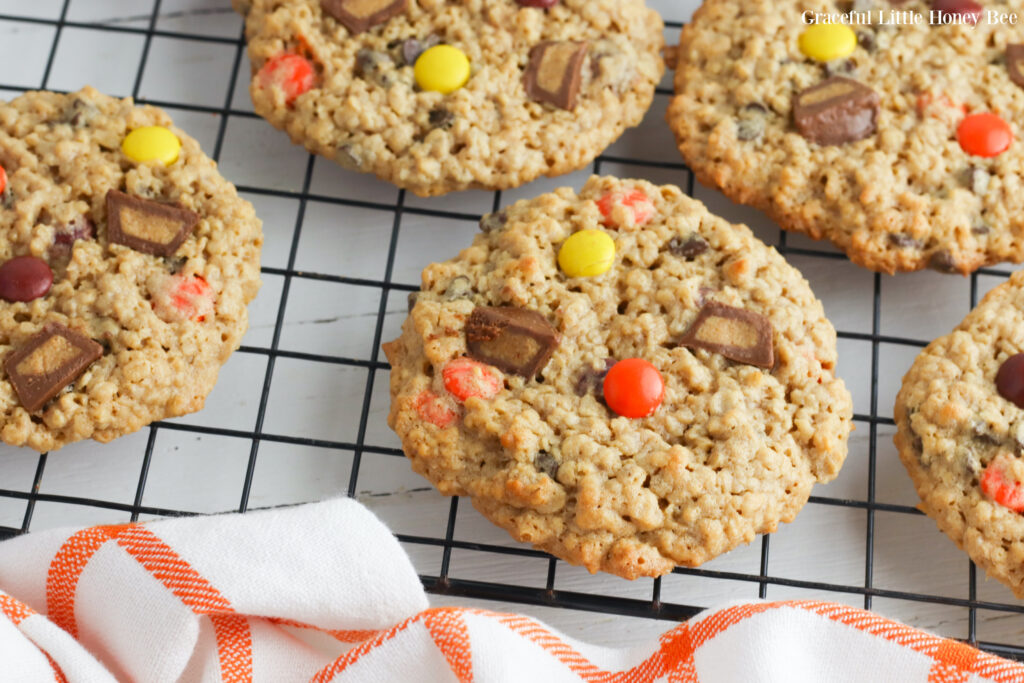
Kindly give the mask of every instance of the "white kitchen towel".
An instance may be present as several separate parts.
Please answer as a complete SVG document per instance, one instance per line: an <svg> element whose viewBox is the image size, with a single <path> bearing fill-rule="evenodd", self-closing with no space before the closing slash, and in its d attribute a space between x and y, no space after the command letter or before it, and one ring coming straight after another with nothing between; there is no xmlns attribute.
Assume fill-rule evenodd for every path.
<svg viewBox="0 0 1024 683"><path fill-rule="evenodd" d="M395 538L368 510L352 500L340 500L238 515L169 519L149 523L39 532L0 544L0 681L94 682L131 681L319 682L434 681L520 682L595 681L629 683L698 681L702 683L822 682L967 683L1024 681L1024 666L848 606L814 601L733 604L703 613L645 645L626 648L596 647L571 639L526 616L463 608L429 608L417 574Z"/></svg>

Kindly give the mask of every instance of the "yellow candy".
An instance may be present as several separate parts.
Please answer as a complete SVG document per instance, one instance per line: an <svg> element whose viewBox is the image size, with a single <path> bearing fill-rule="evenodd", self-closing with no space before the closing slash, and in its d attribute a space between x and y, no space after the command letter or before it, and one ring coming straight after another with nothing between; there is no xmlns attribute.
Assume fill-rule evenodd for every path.
<svg viewBox="0 0 1024 683"><path fill-rule="evenodd" d="M813 59L823 62L846 57L853 53L857 45L857 36L850 27L840 24L816 24L808 27L799 37L799 48L804 55Z"/></svg>
<svg viewBox="0 0 1024 683"><path fill-rule="evenodd" d="M414 78L421 89L427 91L435 91L444 94L450 93L464 86L470 77L470 63L468 57L459 49L449 45L442 44L427 49L417 59L414 66Z"/></svg>
<svg viewBox="0 0 1024 683"><path fill-rule="evenodd" d="M157 160L166 165L172 165L178 158L181 147L181 141L168 129L161 126L150 126L133 130L123 139L122 150L126 156L137 162L145 162Z"/></svg>
<svg viewBox="0 0 1024 683"><path fill-rule="evenodd" d="M563 272L570 277L590 277L600 275L607 271L613 263L615 254L615 243L609 235L601 230L589 229L574 233L563 244L558 255L558 263Z"/></svg>

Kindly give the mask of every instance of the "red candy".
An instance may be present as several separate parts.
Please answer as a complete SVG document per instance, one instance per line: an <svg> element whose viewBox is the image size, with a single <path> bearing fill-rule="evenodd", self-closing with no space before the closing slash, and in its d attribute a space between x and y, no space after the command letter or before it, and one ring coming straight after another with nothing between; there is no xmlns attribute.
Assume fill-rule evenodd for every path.
<svg viewBox="0 0 1024 683"><path fill-rule="evenodd" d="M0 165L0 195L5 191L7 183L7 175L5 169Z"/></svg>
<svg viewBox="0 0 1024 683"><path fill-rule="evenodd" d="M429 390L424 390L414 400L414 406L420 418L438 427L443 428L450 426L457 418L457 414L442 397Z"/></svg>
<svg viewBox="0 0 1024 683"><path fill-rule="evenodd" d="M284 92L287 106L291 106L295 99L312 88L316 79L315 71L311 62L298 54L284 53L267 61L259 71L259 83L262 88L278 87Z"/></svg>
<svg viewBox="0 0 1024 683"><path fill-rule="evenodd" d="M460 357L451 361L443 368L442 375L445 389L461 402L473 397L479 397L485 399L490 399L497 395L503 388L504 384L498 370L489 365L464 357Z"/></svg>
<svg viewBox="0 0 1024 683"><path fill-rule="evenodd" d="M1019 513L1024 511L1024 487L1020 482L1013 479L1008 470L1014 465L1011 457L1004 455L998 455L986 468L982 476L980 484L984 494L997 503Z"/></svg>
<svg viewBox="0 0 1024 683"><path fill-rule="evenodd" d="M606 226L612 223L611 215L615 207L620 205L630 209L633 215L633 224L638 227L646 224L654 214L654 207L646 193L638 189L623 192L609 192L597 200L599 210L604 218L603 222Z"/></svg>
<svg viewBox="0 0 1024 683"><path fill-rule="evenodd" d="M518 4L525 7L548 8L555 6L559 0L517 0Z"/></svg>
<svg viewBox="0 0 1024 683"><path fill-rule="evenodd" d="M214 296L213 289L205 279L200 276L185 276L180 274L167 277L153 298L153 306L159 317L166 321L194 320L201 322L214 313Z"/></svg>
<svg viewBox="0 0 1024 683"><path fill-rule="evenodd" d="M973 0L932 0L931 7L933 11L943 13L937 18L936 23L949 23L962 19L966 23L972 25L976 24L984 10L983 6Z"/></svg>
<svg viewBox="0 0 1024 683"><path fill-rule="evenodd" d="M51 289L54 274L46 262L33 256L23 256L14 258L0 265L0 298L10 302L28 302L43 296Z"/></svg>
<svg viewBox="0 0 1024 683"><path fill-rule="evenodd" d="M665 385L660 373L654 365L640 358L631 358L617 362L604 377L603 388L605 402L617 414L625 417L636 418L646 417L654 413L662 402L665 391Z"/></svg>
<svg viewBox="0 0 1024 683"><path fill-rule="evenodd" d="M969 154L982 157L994 157L1006 151L1013 141L1013 134L1008 123L997 115L990 113L979 113L965 117L961 122L957 130L957 139L963 150Z"/></svg>

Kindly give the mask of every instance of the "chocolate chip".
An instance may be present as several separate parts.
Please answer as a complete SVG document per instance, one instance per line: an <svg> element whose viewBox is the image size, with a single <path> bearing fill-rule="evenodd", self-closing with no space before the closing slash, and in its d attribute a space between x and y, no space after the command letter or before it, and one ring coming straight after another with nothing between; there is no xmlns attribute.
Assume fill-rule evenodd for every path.
<svg viewBox="0 0 1024 683"><path fill-rule="evenodd" d="M616 361L612 358L608 358L603 363L604 367L600 369L596 369L588 366L583 369L577 378L575 385L575 391L578 396L584 396L594 391L602 402L603 400L603 394L599 390L603 384L604 378Z"/></svg>
<svg viewBox="0 0 1024 683"><path fill-rule="evenodd" d="M823 68L826 76L853 76L856 72L856 68L852 61L848 59L835 59L824 63Z"/></svg>
<svg viewBox="0 0 1024 683"><path fill-rule="evenodd" d="M1017 353L1006 359L1000 366L996 374L995 383L998 394L1004 398L1012 402L1019 407L1024 407L1024 353Z"/></svg>
<svg viewBox="0 0 1024 683"><path fill-rule="evenodd" d="M454 124L455 116L451 111L439 107L430 111L428 115L428 123L433 128L438 128L446 130L450 128Z"/></svg>
<svg viewBox="0 0 1024 683"><path fill-rule="evenodd" d="M13 192L9 183L1 195L0 193L0 204L5 209L13 209L15 202Z"/></svg>
<svg viewBox="0 0 1024 683"><path fill-rule="evenodd" d="M194 229L200 218L197 213L176 205L165 204L132 196L116 190L109 190L106 197L107 219L107 238L109 242L125 245L139 252L164 257L173 255Z"/></svg>
<svg viewBox="0 0 1024 683"><path fill-rule="evenodd" d="M766 125L767 108L758 103L750 103L744 107L737 118L737 139L744 141L748 141L761 138L764 132Z"/></svg>
<svg viewBox="0 0 1024 683"><path fill-rule="evenodd" d="M502 229L507 222L507 215L504 210L487 214L481 217L479 223L479 227L482 232L487 233Z"/></svg>
<svg viewBox="0 0 1024 683"><path fill-rule="evenodd" d="M1008 44L1006 50L1006 65L1011 81L1020 87L1024 87L1024 44Z"/></svg>
<svg viewBox="0 0 1024 683"><path fill-rule="evenodd" d="M531 379L544 367L559 344L560 338L554 327L539 312L513 307L478 307L474 310L467 321L465 330L468 355L472 358L494 366L503 371L516 374Z"/></svg>
<svg viewBox="0 0 1024 683"><path fill-rule="evenodd" d="M401 59L399 63L412 66L424 49L420 41L415 38L410 38L402 41L399 46L398 54Z"/></svg>
<svg viewBox="0 0 1024 683"><path fill-rule="evenodd" d="M774 364L773 329L770 321L761 314L715 302L708 302L701 308L695 321L682 337L679 345L691 348L699 348L720 354L732 360L770 369Z"/></svg>
<svg viewBox="0 0 1024 683"><path fill-rule="evenodd" d="M990 226L982 222L974 226L971 230L972 234L977 235L984 235L988 234L991 230Z"/></svg>
<svg viewBox="0 0 1024 683"><path fill-rule="evenodd" d="M706 241L695 235L690 235L685 238L678 236L673 237L667 244L668 250L674 255L685 259L691 261L700 255L708 251L709 247Z"/></svg>
<svg viewBox="0 0 1024 683"><path fill-rule="evenodd" d="M582 69L588 47L586 42L549 41L538 44L531 48L529 55L529 61L523 75L523 82L527 94L532 100L551 104L562 109L571 110L575 107L576 98L582 82Z"/></svg>
<svg viewBox="0 0 1024 683"><path fill-rule="evenodd" d="M959 272L956 262L950 253L945 250L940 250L933 253L929 259L928 267L942 273L954 273Z"/></svg>
<svg viewBox="0 0 1024 683"><path fill-rule="evenodd" d="M407 308L410 313L416 303L418 299L419 293L418 291L413 291L408 293L407 298Z"/></svg>
<svg viewBox="0 0 1024 683"><path fill-rule="evenodd" d="M394 75L385 68L393 63L391 57L385 53L367 48L362 48L356 53L355 64L355 72L357 76L383 87L390 87L394 82Z"/></svg>
<svg viewBox="0 0 1024 683"><path fill-rule="evenodd" d="M84 335L60 324L51 322L45 325L42 330L6 358L3 367L23 406L30 412L36 412L48 401L76 379L92 363L102 355L102 346Z"/></svg>
<svg viewBox="0 0 1024 683"><path fill-rule="evenodd" d="M75 128L82 128L89 124L99 112L98 108L82 99L76 96L64 111L59 122L68 124Z"/></svg>
<svg viewBox="0 0 1024 683"><path fill-rule="evenodd" d="M383 22L406 10L407 0L321 0L321 6L323 11L345 26L353 36L360 33Z"/></svg>
<svg viewBox="0 0 1024 683"><path fill-rule="evenodd" d="M181 272L189 260L184 257L164 257L165 266L170 274L175 274Z"/></svg>
<svg viewBox="0 0 1024 683"><path fill-rule="evenodd" d="M793 111L795 124L799 133L809 140L821 145L838 145L863 139L875 133L880 100L878 94L870 88L854 80L842 77L832 77L818 85L798 93L794 98Z"/></svg>
<svg viewBox="0 0 1024 683"><path fill-rule="evenodd" d="M73 221L62 225L56 228L54 238L55 245L70 246L76 241L86 239L92 239L95 234L94 225L88 215L81 215Z"/></svg>
<svg viewBox="0 0 1024 683"><path fill-rule="evenodd" d="M876 48L876 40L875 35L872 31L863 29L857 31L856 34L857 40L859 45L868 52L874 52Z"/></svg>
<svg viewBox="0 0 1024 683"><path fill-rule="evenodd" d="M924 245L921 241L905 234L889 234L889 239L890 243L899 248L921 249Z"/></svg>
<svg viewBox="0 0 1024 683"><path fill-rule="evenodd" d="M444 296L444 300L451 301L468 298L472 296L473 292L470 279L462 274L452 279L445 291Z"/></svg>
<svg viewBox="0 0 1024 683"><path fill-rule="evenodd" d="M559 465L558 461L547 451L539 451L534 458L534 467L540 473L545 474L553 480L557 480L556 476L558 471Z"/></svg>
<svg viewBox="0 0 1024 683"><path fill-rule="evenodd" d="M968 186L974 194L982 197L987 193L991 177L988 171L983 168L972 166L967 169L967 178Z"/></svg>

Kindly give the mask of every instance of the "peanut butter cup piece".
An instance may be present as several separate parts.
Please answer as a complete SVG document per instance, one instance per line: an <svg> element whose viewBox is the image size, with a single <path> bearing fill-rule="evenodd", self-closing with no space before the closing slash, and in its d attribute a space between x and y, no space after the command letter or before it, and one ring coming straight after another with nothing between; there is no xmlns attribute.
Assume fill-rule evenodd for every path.
<svg viewBox="0 0 1024 683"><path fill-rule="evenodd" d="M680 340L680 345L690 348L701 348L724 356L735 361L765 368L774 366L773 328L769 320L764 316L747 310L726 305L716 302L708 302L701 308L696 319Z"/></svg>
<svg viewBox="0 0 1024 683"><path fill-rule="evenodd" d="M35 412L83 373L85 369L103 354L102 346L84 335L61 324L52 322L46 324L42 330L6 358L4 368L23 406L30 412Z"/></svg>
<svg viewBox="0 0 1024 683"><path fill-rule="evenodd" d="M559 344L560 338L554 327L539 312L513 307L476 307L468 319L465 330L468 355L474 359L494 366L505 372L512 373L531 379L544 367Z"/></svg>
<svg viewBox="0 0 1024 683"><path fill-rule="evenodd" d="M165 257L172 256L186 239L199 221L199 214L181 207L132 196L116 190L109 190L106 197L108 220L107 237L109 242L122 244L142 253Z"/></svg>
<svg viewBox="0 0 1024 683"><path fill-rule="evenodd" d="M876 130L880 99L874 90L852 79L837 76L795 94L793 109L794 122L799 133L807 139L821 145L838 145L863 139L873 134Z"/></svg>
<svg viewBox="0 0 1024 683"><path fill-rule="evenodd" d="M322 0L321 5L323 11L344 25L352 35L361 33L372 27L382 23L402 12L406 9L407 0Z"/></svg>
<svg viewBox="0 0 1024 683"><path fill-rule="evenodd" d="M537 44L530 50L529 61L523 76L524 87L529 97L533 100L551 104L562 109L571 110L575 107L576 99L582 80L582 69L588 46L587 42L550 41Z"/></svg>

